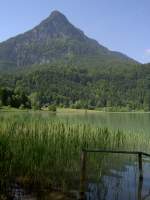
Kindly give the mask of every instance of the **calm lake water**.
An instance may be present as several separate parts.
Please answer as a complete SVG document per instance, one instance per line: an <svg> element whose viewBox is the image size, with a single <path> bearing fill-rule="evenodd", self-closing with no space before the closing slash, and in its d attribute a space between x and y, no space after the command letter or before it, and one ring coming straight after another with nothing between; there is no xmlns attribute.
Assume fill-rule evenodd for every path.
<svg viewBox="0 0 150 200"><path fill-rule="evenodd" d="M136 157L132 158L125 156L113 157L105 155L107 166L111 162L116 164L116 167L107 167L107 173L103 173L101 177L97 171L97 180L90 180L87 182L86 195L88 200L146 200L150 199L150 159L143 158L143 170L144 178L142 184L139 180L138 162ZM88 124L92 126L97 127L107 128L115 131L119 129L127 134L130 133L136 133L144 136L150 134L150 113L113 113L91 112L92 113L84 112L79 112L75 113L65 112L52 113L48 112L22 112L18 114L23 118L30 115L45 119L57 120L64 121L70 123L81 123ZM6 116L9 114L6 112L1 112L0 115L4 115ZM16 114L12 112L8 115L13 115ZM144 150L147 151L147 149ZM127 160L127 162L124 161Z"/></svg>
<svg viewBox="0 0 150 200"><path fill-rule="evenodd" d="M55 120L66 121L69 123L82 123L97 127L108 128L112 130L120 130L126 132L143 133L150 134L150 113L116 113L96 112L88 112L88 111L67 112L58 111L57 113L52 113L44 111L39 111L41 112L35 111L37 112L16 112L18 113L12 112L0 112L0 115L6 116L9 115L18 115L23 118L24 118L24 116L28 117L29 115L34 117L40 116L38 117L48 119Z"/></svg>
<svg viewBox="0 0 150 200"><path fill-rule="evenodd" d="M129 132L145 133L150 134L150 113L108 113L100 112L88 113L84 112L86 113L77 113L79 114L74 113L70 114L66 113L59 113L53 116L53 117L70 121L70 122L83 123L89 124L98 127L104 127L108 128L112 130L121 130Z"/></svg>

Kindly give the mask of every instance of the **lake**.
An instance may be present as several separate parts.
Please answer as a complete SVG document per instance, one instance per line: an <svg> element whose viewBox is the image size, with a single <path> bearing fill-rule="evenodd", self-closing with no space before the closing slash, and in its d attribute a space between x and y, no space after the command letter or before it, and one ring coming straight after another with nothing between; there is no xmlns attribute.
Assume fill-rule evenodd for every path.
<svg viewBox="0 0 150 200"><path fill-rule="evenodd" d="M63 112L65 113L58 112L58 114L54 115L53 116L59 119L64 119L71 122L81 123L85 123L89 124L93 126L99 127L106 128L106 127L112 130L118 130L118 129L123 131L141 133L145 133L150 134L150 113L115 113L97 112L93 112L71 113Z"/></svg>
<svg viewBox="0 0 150 200"><path fill-rule="evenodd" d="M38 112L40 111L32 112L23 112L19 113L9 112L0 112L0 115L20 115L20 117L25 117L23 116L31 115L32 117L37 116L43 118L48 118L53 120L57 119L61 121L66 121L70 123L80 123L89 124L96 127L108 128L112 130L119 130L127 132L142 133L150 134L150 113L122 113L121 112L115 113L93 111L76 111L68 112L68 111L64 109L59 109L61 110L56 113L52 113L44 111Z"/></svg>

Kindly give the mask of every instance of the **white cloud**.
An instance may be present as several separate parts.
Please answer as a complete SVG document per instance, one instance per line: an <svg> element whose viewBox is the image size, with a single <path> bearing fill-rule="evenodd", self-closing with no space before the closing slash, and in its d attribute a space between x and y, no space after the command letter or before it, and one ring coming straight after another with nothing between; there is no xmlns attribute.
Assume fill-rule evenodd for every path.
<svg viewBox="0 0 150 200"><path fill-rule="evenodd" d="M150 56L150 49L146 49L145 51L146 55Z"/></svg>

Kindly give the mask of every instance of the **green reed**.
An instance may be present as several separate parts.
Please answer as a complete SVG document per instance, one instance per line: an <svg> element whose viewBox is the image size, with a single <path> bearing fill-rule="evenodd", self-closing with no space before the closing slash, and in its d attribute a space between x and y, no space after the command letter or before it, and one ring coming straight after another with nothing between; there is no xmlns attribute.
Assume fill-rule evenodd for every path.
<svg viewBox="0 0 150 200"><path fill-rule="evenodd" d="M127 134L119 131L110 131L106 128L97 128L87 124L69 122L69 121L54 120L47 117L44 118L40 115L32 115L31 113L21 114L7 114L1 114L0 118L0 181L1 185L7 181L16 180L25 186L28 185L37 186L43 188L47 187L50 188L58 188L65 189L78 187L79 183L80 165L80 153L82 148L120 149L141 150L147 151L150 141L147 136L133 133ZM93 171L98 169L98 173L101 174L101 168L105 159L103 154L99 159L97 155L89 156L88 165L89 174L92 178Z"/></svg>

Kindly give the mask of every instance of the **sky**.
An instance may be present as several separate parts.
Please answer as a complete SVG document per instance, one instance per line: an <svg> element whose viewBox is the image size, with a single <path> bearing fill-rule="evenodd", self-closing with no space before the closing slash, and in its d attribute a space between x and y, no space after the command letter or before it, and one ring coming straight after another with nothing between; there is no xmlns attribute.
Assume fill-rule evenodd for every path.
<svg viewBox="0 0 150 200"><path fill-rule="evenodd" d="M113 51L119 51L131 57L140 62L145 63L150 62L150 0L0 0L0 42L4 41L9 38L17 35L31 29L37 25L44 19L48 17L53 10L57 10L63 13L69 20L73 24L77 27L84 31L86 35L97 40L101 44Z"/></svg>

